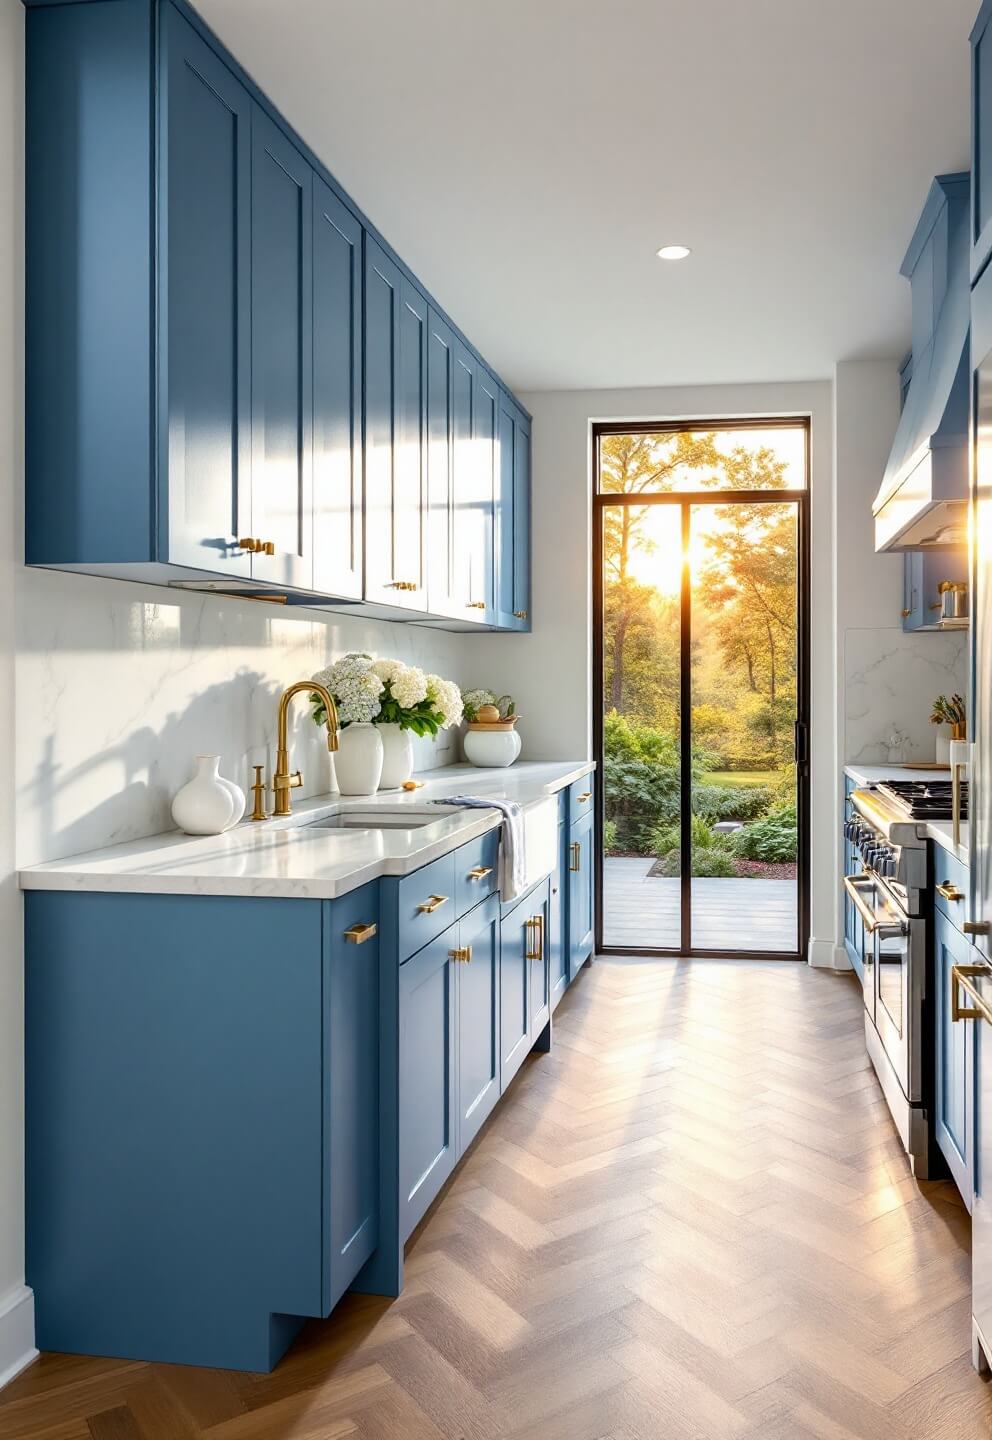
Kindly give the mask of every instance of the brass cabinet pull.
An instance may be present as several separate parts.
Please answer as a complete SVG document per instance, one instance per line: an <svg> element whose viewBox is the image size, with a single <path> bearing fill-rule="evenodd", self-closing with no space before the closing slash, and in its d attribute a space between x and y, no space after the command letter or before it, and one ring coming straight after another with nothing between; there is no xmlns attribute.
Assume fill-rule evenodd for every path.
<svg viewBox="0 0 992 1440"><path fill-rule="evenodd" d="M432 914L447 902L449 897L441 895L431 895L426 902L421 903L418 907L418 913Z"/></svg>
<svg viewBox="0 0 992 1440"><path fill-rule="evenodd" d="M533 942L533 947L526 952L525 958L532 961L542 961L544 957L543 928L543 914L527 918L526 925L527 929L534 933L536 937Z"/></svg>
<svg viewBox="0 0 992 1440"><path fill-rule="evenodd" d="M392 588L406 592L415 592L418 588L417 583L409 581L395 581L388 582L386 588Z"/></svg>
<svg viewBox="0 0 992 1440"><path fill-rule="evenodd" d="M983 1019L992 1025L992 1006L982 996L978 990L971 982L972 977L984 976L992 979L992 969L983 965L953 965L951 969L951 998L952 1022L967 1019ZM961 1005L960 998L961 989L965 992L973 1003L969 1006Z"/></svg>
<svg viewBox="0 0 992 1440"><path fill-rule="evenodd" d="M580 802L585 802L592 798L592 791L587 791L577 796L577 800Z"/></svg>
<svg viewBox="0 0 992 1440"><path fill-rule="evenodd" d="M345 941L358 945L362 944L374 937L377 933L377 925L374 921L370 923L358 923L349 927L343 932Z"/></svg>
<svg viewBox="0 0 992 1440"><path fill-rule="evenodd" d="M985 935L989 934L992 929L992 924L988 921L965 921L961 927L963 933L968 934Z"/></svg>
<svg viewBox="0 0 992 1440"><path fill-rule="evenodd" d="M270 541L259 542L260 552L268 556L274 556L275 552L275 547L274 542Z"/></svg>
<svg viewBox="0 0 992 1440"><path fill-rule="evenodd" d="M469 879L474 880L481 880L492 873L492 867L477 866L470 869L467 873Z"/></svg>
<svg viewBox="0 0 992 1440"><path fill-rule="evenodd" d="M961 901L965 898L963 893L951 882L943 882L936 885L936 891L949 901L957 902Z"/></svg>
<svg viewBox="0 0 992 1440"><path fill-rule="evenodd" d="M902 619L908 618L912 614L912 610L907 608L903 608L901 612Z"/></svg>
<svg viewBox="0 0 992 1440"><path fill-rule="evenodd" d="M459 947L449 950L448 954L450 959L457 962L470 963L472 959L472 946Z"/></svg>
<svg viewBox="0 0 992 1440"><path fill-rule="evenodd" d="M238 539L238 547L250 553L259 553L262 548L262 542L252 537L247 537Z"/></svg>
<svg viewBox="0 0 992 1440"><path fill-rule="evenodd" d="M571 856L570 871L574 873L580 871L581 845L579 842L573 842L570 846Z"/></svg>
<svg viewBox="0 0 992 1440"><path fill-rule="evenodd" d="M477 602L467 602L467 608L484 610L488 607L485 601L479 601Z"/></svg>
<svg viewBox="0 0 992 1440"><path fill-rule="evenodd" d="M529 614L530 613L526 610L513 611L513 617L520 619L527 619Z"/></svg>

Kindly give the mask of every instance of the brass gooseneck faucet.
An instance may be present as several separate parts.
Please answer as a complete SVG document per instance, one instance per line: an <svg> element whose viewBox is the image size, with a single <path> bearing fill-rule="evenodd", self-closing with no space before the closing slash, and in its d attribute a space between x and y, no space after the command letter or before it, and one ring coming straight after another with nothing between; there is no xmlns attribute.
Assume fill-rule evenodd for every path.
<svg viewBox="0 0 992 1440"><path fill-rule="evenodd" d="M291 789L300 787L304 781L300 770L290 773L289 766L287 729L289 705L294 696L302 692L318 694L325 708L328 751L335 752L338 748L339 722L334 699L323 685L312 681L299 681L288 687L280 699L278 717L277 761L273 781L275 800L273 813L275 817L289 816L291 812Z"/></svg>

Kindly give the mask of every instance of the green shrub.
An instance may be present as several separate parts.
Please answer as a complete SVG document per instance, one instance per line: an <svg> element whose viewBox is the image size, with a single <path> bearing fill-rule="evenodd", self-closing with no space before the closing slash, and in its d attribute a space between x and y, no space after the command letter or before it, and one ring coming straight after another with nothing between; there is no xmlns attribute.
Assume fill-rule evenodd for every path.
<svg viewBox="0 0 992 1440"><path fill-rule="evenodd" d="M603 839L604 853L609 854L614 853L617 849L617 826L615 821L611 819L604 820L603 833Z"/></svg>
<svg viewBox="0 0 992 1440"><path fill-rule="evenodd" d="M709 820L736 820L747 821L756 819L768 811L771 795L769 788L756 786L750 787L718 786L704 783L695 785L693 791L693 810Z"/></svg>
<svg viewBox="0 0 992 1440"><path fill-rule="evenodd" d="M709 822L702 815L694 814L691 817L691 842L694 851L705 849L728 849L725 836L715 834ZM663 824L656 827L652 835L652 852L660 858L680 849L680 827L677 822Z"/></svg>
<svg viewBox="0 0 992 1440"><path fill-rule="evenodd" d="M694 878L733 878L736 874L732 856L721 846L694 848L692 872ZM676 849L661 857L660 864L661 873L667 877L678 877L681 873L680 851Z"/></svg>
<svg viewBox="0 0 992 1440"><path fill-rule="evenodd" d="M743 858L769 863L795 862L798 852L798 836L796 810L794 806L783 806L765 817L746 826L733 837L735 852Z"/></svg>

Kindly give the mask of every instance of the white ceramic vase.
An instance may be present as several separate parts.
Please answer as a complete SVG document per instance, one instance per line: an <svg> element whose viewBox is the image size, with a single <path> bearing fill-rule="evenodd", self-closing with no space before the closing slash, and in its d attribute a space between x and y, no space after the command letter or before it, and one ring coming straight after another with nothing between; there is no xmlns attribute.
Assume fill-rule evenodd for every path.
<svg viewBox="0 0 992 1440"><path fill-rule="evenodd" d="M232 827L240 822L245 812L246 806L246 796L244 790L234 782L222 776L218 776L220 784L225 787L231 796L233 805L233 816L228 828Z"/></svg>
<svg viewBox="0 0 992 1440"><path fill-rule="evenodd" d="M378 789L383 766L383 743L376 726L370 723L358 722L349 724L341 730L339 741L339 747L334 756L336 777L339 791L344 795L371 795Z"/></svg>
<svg viewBox="0 0 992 1440"><path fill-rule="evenodd" d="M941 766L947 766L950 762L951 731L949 726L940 725L936 733L936 765Z"/></svg>
<svg viewBox="0 0 992 1440"><path fill-rule="evenodd" d="M507 730L470 730L465 733L463 745L465 757L472 765L483 768L502 768L512 765L520 754L522 743L519 735L515 729Z"/></svg>
<svg viewBox="0 0 992 1440"><path fill-rule="evenodd" d="M187 834L198 835L213 835L221 833L235 823L244 809L244 796L233 783L222 780L219 774L219 756L196 756L196 771L193 778L177 792L172 804L172 816L177 826ZM232 790L238 790L241 802L239 810Z"/></svg>
<svg viewBox="0 0 992 1440"><path fill-rule="evenodd" d="M413 748L411 734L396 722L382 723L376 727L381 738L383 749L383 762L379 788L385 790L398 789L411 777L413 766Z"/></svg>

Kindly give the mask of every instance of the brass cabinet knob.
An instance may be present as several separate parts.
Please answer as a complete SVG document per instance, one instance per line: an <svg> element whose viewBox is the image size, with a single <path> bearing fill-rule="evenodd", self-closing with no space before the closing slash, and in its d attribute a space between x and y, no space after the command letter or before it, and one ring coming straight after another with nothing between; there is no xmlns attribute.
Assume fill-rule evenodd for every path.
<svg viewBox="0 0 992 1440"><path fill-rule="evenodd" d="M347 928L343 933L346 942L360 945L377 935L377 925L374 921L369 923L357 923Z"/></svg>
<svg viewBox="0 0 992 1440"><path fill-rule="evenodd" d="M429 914L433 913L447 902L449 897L441 895L431 895L428 900L422 903L417 907L419 913Z"/></svg>
<svg viewBox="0 0 992 1440"><path fill-rule="evenodd" d="M514 618L522 619L527 619L529 612L526 610L521 610L515 611L513 613Z"/></svg>
<svg viewBox="0 0 992 1440"><path fill-rule="evenodd" d="M484 878L492 873L492 867L477 866L470 869L467 873L468 878L473 881L480 880Z"/></svg>

